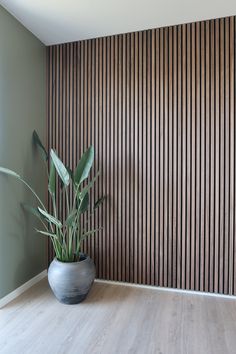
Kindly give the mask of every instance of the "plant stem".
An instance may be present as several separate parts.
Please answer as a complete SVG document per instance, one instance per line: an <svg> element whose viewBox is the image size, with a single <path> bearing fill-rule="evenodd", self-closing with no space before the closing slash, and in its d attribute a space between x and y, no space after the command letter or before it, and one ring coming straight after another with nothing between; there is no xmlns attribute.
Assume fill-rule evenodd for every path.
<svg viewBox="0 0 236 354"><path fill-rule="evenodd" d="M69 205L69 201L68 190L66 186L65 190L66 196L67 210L69 216L70 209Z"/></svg>
<svg viewBox="0 0 236 354"><path fill-rule="evenodd" d="M47 210L45 206L37 194L32 188L24 179L20 178L20 180L23 184L27 185L26 186L32 193L36 198L44 210L45 211L47 212ZM52 232L53 230L53 228L51 222L49 222L51 229Z"/></svg>
<svg viewBox="0 0 236 354"><path fill-rule="evenodd" d="M28 188L33 194L39 202L45 211L47 211L47 210L43 203L39 197L36 193L26 181L21 178L20 179Z"/></svg>

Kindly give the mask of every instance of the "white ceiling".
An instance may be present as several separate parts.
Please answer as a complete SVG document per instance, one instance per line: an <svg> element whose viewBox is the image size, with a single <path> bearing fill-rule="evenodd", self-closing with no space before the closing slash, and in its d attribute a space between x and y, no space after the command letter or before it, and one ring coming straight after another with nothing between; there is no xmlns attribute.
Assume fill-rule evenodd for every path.
<svg viewBox="0 0 236 354"><path fill-rule="evenodd" d="M227 16L236 15L236 0L9 0L8 0L0 0L0 4L12 14L28 29L44 43L48 45L104 36L141 30L159 27Z"/></svg>

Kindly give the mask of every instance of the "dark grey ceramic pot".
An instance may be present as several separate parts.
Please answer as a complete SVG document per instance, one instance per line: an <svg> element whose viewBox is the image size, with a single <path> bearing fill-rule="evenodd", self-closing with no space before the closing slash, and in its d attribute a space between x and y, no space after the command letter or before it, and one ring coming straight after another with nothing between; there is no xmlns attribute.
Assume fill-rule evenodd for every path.
<svg viewBox="0 0 236 354"><path fill-rule="evenodd" d="M50 265L48 271L48 280L51 288L54 294L59 301L65 304L76 304L82 302L86 297L93 283L95 276L95 267L94 263L90 257L82 253L80 262L75 262L67 263L58 261L55 257Z"/></svg>

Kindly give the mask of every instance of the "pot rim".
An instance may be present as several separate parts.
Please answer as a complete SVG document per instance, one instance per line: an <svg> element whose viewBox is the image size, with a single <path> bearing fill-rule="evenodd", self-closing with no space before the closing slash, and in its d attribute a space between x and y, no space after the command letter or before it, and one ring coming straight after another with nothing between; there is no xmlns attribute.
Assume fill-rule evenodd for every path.
<svg viewBox="0 0 236 354"><path fill-rule="evenodd" d="M81 253L81 255L82 255L86 258L81 261L71 262L63 262L59 260L55 257L54 258L52 262L51 263L54 261L55 262L65 265L75 265L80 264L87 261L90 257L86 254L85 253Z"/></svg>

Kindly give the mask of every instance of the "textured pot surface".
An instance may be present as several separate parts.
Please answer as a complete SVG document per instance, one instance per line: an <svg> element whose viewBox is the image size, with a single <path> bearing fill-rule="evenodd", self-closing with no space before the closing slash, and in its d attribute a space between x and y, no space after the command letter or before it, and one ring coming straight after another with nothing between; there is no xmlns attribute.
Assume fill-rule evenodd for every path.
<svg viewBox="0 0 236 354"><path fill-rule="evenodd" d="M90 257L86 255L82 255L84 259L79 262L75 262L67 263L58 261L55 257L50 265L48 271L48 280L51 288L54 294L59 301L66 304L77 304L85 299L93 283L95 276L95 267L94 263Z"/></svg>

